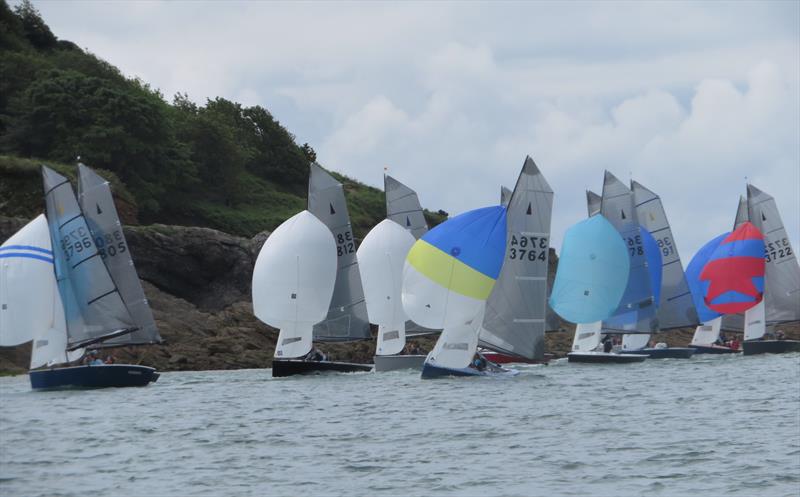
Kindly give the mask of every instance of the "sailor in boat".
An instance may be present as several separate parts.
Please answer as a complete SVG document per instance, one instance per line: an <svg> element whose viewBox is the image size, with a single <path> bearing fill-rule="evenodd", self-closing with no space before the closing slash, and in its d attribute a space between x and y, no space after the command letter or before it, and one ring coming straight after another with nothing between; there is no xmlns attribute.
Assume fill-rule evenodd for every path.
<svg viewBox="0 0 800 497"><path fill-rule="evenodd" d="M304 360L318 362L327 361L328 359L327 355L315 346L308 352L308 353L304 358Z"/></svg>

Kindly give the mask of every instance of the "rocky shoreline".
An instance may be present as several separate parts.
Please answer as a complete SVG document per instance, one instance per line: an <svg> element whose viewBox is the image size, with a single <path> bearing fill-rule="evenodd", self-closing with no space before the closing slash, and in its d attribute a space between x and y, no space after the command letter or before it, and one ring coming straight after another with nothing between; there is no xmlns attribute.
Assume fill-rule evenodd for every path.
<svg viewBox="0 0 800 497"><path fill-rule="evenodd" d="M268 233L261 233L250 239L234 236L209 228L156 225L145 226L125 226L125 234L164 343L159 345L120 348L113 351L119 361L152 366L162 371L215 370L270 367L278 331L256 320L250 300L251 274L256 257ZM375 340L350 343L321 344L320 348L337 360L364 363L371 363L375 348ZM0 374L19 374L27 372L30 353L30 343L16 347L0 349ZM547 351L562 358L570 349L574 327L565 323L564 331L545 335ZM655 335L655 339L673 346L687 346L694 330L686 329ZM4 241L28 221L22 218L0 217L0 241ZM431 350L436 337L420 337L417 341L423 350ZM800 325L783 327L789 337L800 338ZM557 259L551 252L553 275Z"/></svg>

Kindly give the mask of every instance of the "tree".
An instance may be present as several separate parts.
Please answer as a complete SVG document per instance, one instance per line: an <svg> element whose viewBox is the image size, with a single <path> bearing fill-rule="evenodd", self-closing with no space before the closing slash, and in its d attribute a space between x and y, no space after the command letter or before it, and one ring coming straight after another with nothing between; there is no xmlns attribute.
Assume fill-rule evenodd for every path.
<svg viewBox="0 0 800 497"><path fill-rule="evenodd" d="M14 8L15 14L20 18L25 35L32 45L39 49L45 49L54 48L57 43L57 39L45 22L38 11L33 5L30 0L23 0L21 4Z"/></svg>

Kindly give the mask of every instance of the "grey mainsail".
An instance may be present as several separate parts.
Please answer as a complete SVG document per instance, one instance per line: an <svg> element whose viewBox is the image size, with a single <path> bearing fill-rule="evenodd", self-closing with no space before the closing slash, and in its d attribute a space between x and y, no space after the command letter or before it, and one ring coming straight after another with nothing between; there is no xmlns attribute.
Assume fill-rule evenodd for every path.
<svg viewBox="0 0 800 497"><path fill-rule="evenodd" d="M507 207L511 199L513 192L505 186L501 186L501 195L500 197L502 206Z"/></svg>
<svg viewBox="0 0 800 497"><path fill-rule="evenodd" d="M633 194L637 220L654 238L661 252L662 270L660 301L657 313L660 329L663 330L698 325L698 317L684 273L677 246L674 238L660 197L639 183L632 180L631 187Z"/></svg>
<svg viewBox="0 0 800 497"><path fill-rule="evenodd" d="M506 253L502 269L488 300L480 336L480 343L491 349L532 359L541 359L544 354L544 335L546 327L550 228L553 197L553 191L531 158L527 157L508 205L506 214L507 226Z"/></svg>
<svg viewBox="0 0 800 497"><path fill-rule="evenodd" d="M765 255L766 260L764 297L766 320L768 324L800 320L800 267L781 218L774 198L752 185L747 185L747 202L749 219L763 234L766 248Z"/></svg>
<svg viewBox="0 0 800 497"><path fill-rule="evenodd" d="M428 226L426 221L417 195L415 191L388 175L384 176L387 218L396 222L407 229L418 239L428 231Z"/></svg>
<svg viewBox="0 0 800 497"><path fill-rule="evenodd" d="M125 305L117 288L102 260L69 182L65 177L44 166L42 168L47 218L53 247L56 277L64 308L67 327L68 347L72 349L120 336L136 330L136 325Z"/></svg>
<svg viewBox="0 0 800 497"><path fill-rule="evenodd" d="M85 165L79 163L78 199L96 246L136 325L137 331L103 342L103 346L114 346L159 343L161 339L133 262L114 203L108 182Z"/></svg>
<svg viewBox="0 0 800 497"><path fill-rule="evenodd" d="M586 191L588 213L589 217L593 216L600 213L602 200L601 196L589 190Z"/></svg>
<svg viewBox="0 0 800 497"><path fill-rule="evenodd" d="M622 331L647 333L656 331L658 327L654 299L643 241L635 211L632 191L607 170L605 173L600 212L620 233L629 251L630 259L630 272L627 287L615 315L603 322L603 328Z"/></svg>
<svg viewBox="0 0 800 497"><path fill-rule="evenodd" d="M315 325L313 331L314 341L342 341L366 339L371 337L364 294L356 254L356 243L352 230L342 184L337 181L318 164L312 162L310 166L308 210L324 223L332 231L337 247L338 267L334 291L328 314L325 320Z"/></svg>

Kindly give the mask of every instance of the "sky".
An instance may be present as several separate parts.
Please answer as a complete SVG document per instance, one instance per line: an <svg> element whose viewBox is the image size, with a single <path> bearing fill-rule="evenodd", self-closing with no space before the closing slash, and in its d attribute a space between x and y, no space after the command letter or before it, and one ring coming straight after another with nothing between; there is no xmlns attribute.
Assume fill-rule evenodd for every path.
<svg viewBox="0 0 800 497"><path fill-rule="evenodd" d="M555 192L551 244L558 249L565 229L586 217L585 189L600 193L606 168L626 183L633 178L661 196L685 265L703 243L732 227L738 201L748 181L775 197L794 248L800 250L800 2L474 2L251 2L133 1L127 2L38 0L34 2L57 37L72 41L163 92L168 101L179 91L200 103L217 96L266 108L302 143L309 142L323 166L380 188L384 171L417 190L424 207L456 213L498 203L501 184L512 187L527 154L533 157Z"/></svg>

